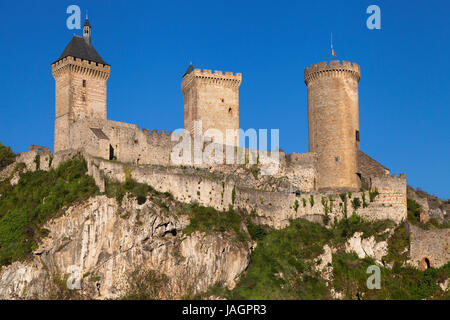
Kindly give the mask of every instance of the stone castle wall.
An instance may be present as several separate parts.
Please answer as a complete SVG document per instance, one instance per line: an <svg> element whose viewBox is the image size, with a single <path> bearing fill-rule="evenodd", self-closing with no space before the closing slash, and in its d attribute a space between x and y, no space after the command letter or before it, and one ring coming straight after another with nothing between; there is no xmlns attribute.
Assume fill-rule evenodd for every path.
<svg viewBox="0 0 450 320"><path fill-rule="evenodd" d="M55 80L55 108L56 112L55 123L55 144L54 148L55 152L71 148L72 146L70 140L71 136L70 127L74 121L82 119L102 119L106 120L107 107L106 103L107 89L107 80L110 74L110 66L97 63L72 57L66 57L52 64L52 74Z"/></svg>
<svg viewBox="0 0 450 320"><path fill-rule="evenodd" d="M425 259L427 259L431 267L439 268L447 263L450 259L450 229L424 230L409 223L410 237L410 262L414 267L418 267L424 269L426 266Z"/></svg>
<svg viewBox="0 0 450 320"><path fill-rule="evenodd" d="M360 79L360 69L359 65L348 62L331 61L328 65L326 62L313 65L305 69L304 74L305 80L308 90L308 117L309 139L309 151L318 154L318 189L323 190L338 188L359 190L360 184L357 174L357 152L359 148L359 142L356 138L359 128L358 83Z"/></svg>
<svg viewBox="0 0 450 320"><path fill-rule="evenodd" d="M122 182L125 181L125 167L131 171L131 177L138 182L148 184L158 191L172 193L176 200L186 203L197 203L204 206L211 206L218 210L227 210L231 204L236 209L248 211L258 223L266 224L276 228L281 228L288 225L290 219L303 218L319 222L323 222L325 216L332 223L354 213L370 221L386 219L399 223L406 218L406 180L395 177L386 177L384 181L389 181L389 185L382 189L375 180L373 186L379 189L379 194L371 203L368 191L354 193L350 196L346 194L343 202L340 194L330 193L309 192L297 194L284 191L271 191L261 190L243 185L236 177L216 175L209 170L189 168L156 166L135 166L88 157L89 169L99 185L104 186L102 179L106 178ZM404 190L402 195L398 195L395 202L389 196L395 191L400 192ZM351 201L359 197L361 206L355 209Z"/></svg>
<svg viewBox="0 0 450 320"><path fill-rule="evenodd" d="M185 75L181 84L184 100L184 128L193 134L206 134L208 129L216 129L222 133L224 143L227 129L235 130L239 129L239 89L242 79L242 74L229 72L216 71L195 69L193 71ZM194 129L194 121L202 120L202 128ZM228 144L237 146L239 143L239 138L237 137Z"/></svg>

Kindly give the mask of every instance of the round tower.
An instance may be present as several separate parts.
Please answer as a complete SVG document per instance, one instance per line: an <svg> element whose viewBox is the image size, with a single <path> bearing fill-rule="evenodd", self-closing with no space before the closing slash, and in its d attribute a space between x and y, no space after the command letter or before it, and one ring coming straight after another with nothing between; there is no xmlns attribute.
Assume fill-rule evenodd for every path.
<svg viewBox="0 0 450 320"><path fill-rule="evenodd" d="M360 180L357 174L357 155L359 148L359 122L358 99L358 85L360 78L360 66L356 63L332 61L312 65L305 69L304 74L305 83L308 89L308 115L309 137L309 151L318 154L317 168L318 174L317 189L322 190L360 190Z"/></svg>

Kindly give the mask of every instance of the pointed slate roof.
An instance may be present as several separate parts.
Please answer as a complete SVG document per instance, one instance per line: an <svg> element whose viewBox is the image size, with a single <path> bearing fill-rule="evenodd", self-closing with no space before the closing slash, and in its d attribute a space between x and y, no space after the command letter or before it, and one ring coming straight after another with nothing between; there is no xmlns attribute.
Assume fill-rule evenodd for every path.
<svg viewBox="0 0 450 320"><path fill-rule="evenodd" d="M90 23L89 22L88 18L86 18L85 21L84 26L88 26L91 27Z"/></svg>
<svg viewBox="0 0 450 320"><path fill-rule="evenodd" d="M186 75L191 73L194 69L194 68L191 63L188 68L183 76L183 77L186 76Z"/></svg>
<svg viewBox="0 0 450 320"><path fill-rule="evenodd" d="M70 56L81 59L99 63L109 65L109 64L104 61L97 52L92 45L87 43L84 38L74 35L72 39L59 57L55 62L56 62L66 57Z"/></svg>

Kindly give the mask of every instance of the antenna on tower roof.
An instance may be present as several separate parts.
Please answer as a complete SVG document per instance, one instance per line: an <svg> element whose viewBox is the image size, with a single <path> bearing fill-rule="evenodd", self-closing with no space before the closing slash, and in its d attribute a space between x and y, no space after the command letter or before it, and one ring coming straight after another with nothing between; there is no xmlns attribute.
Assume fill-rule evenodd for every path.
<svg viewBox="0 0 450 320"><path fill-rule="evenodd" d="M336 57L336 54L333 47L333 35L331 31L331 58L333 61L333 57Z"/></svg>

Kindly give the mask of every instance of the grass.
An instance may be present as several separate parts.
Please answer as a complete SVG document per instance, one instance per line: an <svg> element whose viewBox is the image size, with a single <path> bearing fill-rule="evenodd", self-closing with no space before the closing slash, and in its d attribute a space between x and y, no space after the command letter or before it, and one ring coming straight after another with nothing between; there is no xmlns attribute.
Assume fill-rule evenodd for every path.
<svg viewBox="0 0 450 320"><path fill-rule="evenodd" d="M160 273L154 270L137 269L128 274L127 279L126 287L124 297L123 295L122 300L155 300L165 298L171 298L163 295L171 290L167 290L168 279L166 275Z"/></svg>
<svg viewBox="0 0 450 320"><path fill-rule="evenodd" d="M407 221L414 225L426 230L433 229L441 229L450 228L450 221L445 221L444 223L440 223L436 218L430 218L426 224L420 223L420 214L422 210L421 206L414 200L409 198L407 200Z"/></svg>
<svg viewBox="0 0 450 320"><path fill-rule="evenodd" d="M334 278L333 285L335 289L343 293L345 299L398 300L446 299L450 298L449 294L443 292L437 283L450 276L450 263L438 269L431 268L423 272L411 267L399 267L391 269L384 267L380 267L381 275L381 284L380 289L368 289L366 282L369 275L366 272L368 267L375 264L372 259L359 259L356 254L342 253L333 255L333 274Z"/></svg>
<svg viewBox="0 0 450 320"><path fill-rule="evenodd" d="M12 151L10 147L8 147L4 146L0 141L0 171L6 167L10 164L14 162L16 156Z"/></svg>
<svg viewBox="0 0 450 320"><path fill-rule="evenodd" d="M387 263L393 262L396 268L397 267L401 266L406 262L408 258L409 252L410 240L405 228L403 224L400 224L395 230L392 236L388 240L388 254L383 258Z"/></svg>
<svg viewBox="0 0 450 320"><path fill-rule="evenodd" d="M51 219L56 217L62 212L62 208L87 199L99 192L92 177L86 175L87 171L86 161L81 158L74 158L63 163L56 170L51 168L49 172L38 170L38 171L22 173L19 183L13 187L8 181L4 182L0 188L1 195L0 200L0 265L7 265L15 261L30 257L40 238L46 235L46 231L42 229L44 224Z"/></svg>
<svg viewBox="0 0 450 320"><path fill-rule="evenodd" d="M383 220L372 222L366 221L359 216L354 214L347 219L343 219L336 223L333 228L334 236L334 240L335 244L340 244L345 242L348 238L352 237L355 232L362 232L362 238L368 238L374 236L377 241L381 241L384 236L386 236L384 232L385 230L394 226L393 222L389 220Z"/></svg>
<svg viewBox="0 0 450 320"><path fill-rule="evenodd" d="M402 267L400 263L406 259L405 251L410 243L402 226L398 226L389 241L389 254L384 258L388 261L396 261L394 268L380 267L381 275L381 289L367 289L368 267L375 264L374 260L369 258L359 259L355 253L345 253L340 245L355 232L363 232L363 237L376 236L394 225L392 221L382 221L371 224L354 215L345 221L341 221L331 229L303 220L294 220L286 229L276 230L248 223L248 229L253 239L258 241L258 245L252 255L247 272L243 274L237 286L231 291L217 284L200 296L204 298L212 295L224 297L228 299L263 299L332 299L330 288L325 285L325 281L314 269L314 259L323 253L323 246L327 244L339 249L333 255L333 270L332 287L343 294L343 299L414 299L450 299L449 294L442 291L437 283L450 277L450 263L438 269L427 269L424 273L412 267Z"/></svg>
<svg viewBox="0 0 450 320"><path fill-rule="evenodd" d="M260 230L256 233L254 227L249 228L253 237L258 240L258 245L252 255L250 264L247 272L233 291L228 293L228 298L235 299L319 299L329 294L324 281L313 272L312 265L308 260L316 257L323 252L322 246L331 238L332 233L322 226L302 220L294 220L290 226L282 230Z"/></svg>
<svg viewBox="0 0 450 320"><path fill-rule="evenodd" d="M241 225L242 219L240 215L238 214L230 207L228 211L219 211L210 207L205 207L194 204L194 205L185 206L182 213L190 215L190 223L183 231L187 236L196 231L209 233L210 232L231 232L235 234L240 241L245 241L249 240L248 235L242 230Z"/></svg>
<svg viewBox="0 0 450 320"><path fill-rule="evenodd" d="M123 183L118 182L109 180L106 180L106 196L116 199L120 205L126 193L129 193L137 199L139 205L141 205L146 202L148 193L156 193L156 191L152 188L146 184L139 183L131 178L131 169L126 168L124 169L125 175L125 182Z"/></svg>

